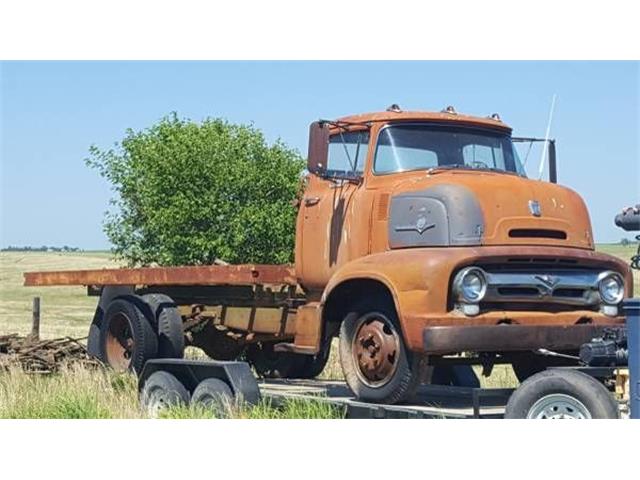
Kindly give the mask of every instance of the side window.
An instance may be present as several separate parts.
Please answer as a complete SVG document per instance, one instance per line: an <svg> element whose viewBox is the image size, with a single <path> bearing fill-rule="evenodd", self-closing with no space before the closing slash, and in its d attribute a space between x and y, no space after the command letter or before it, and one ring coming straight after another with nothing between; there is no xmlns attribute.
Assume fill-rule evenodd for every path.
<svg viewBox="0 0 640 480"><path fill-rule="evenodd" d="M361 131L359 132L347 132L335 134L330 137L327 166L327 170L338 173L343 172L348 173L354 171L361 173L364 171L364 164L366 160L369 138L369 131Z"/></svg>
<svg viewBox="0 0 640 480"><path fill-rule="evenodd" d="M503 152L501 146L492 146L476 144L466 144L463 149L463 157L465 165L473 165L478 167L478 164L484 164L479 167L497 168L495 169L506 170Z"/></svg>

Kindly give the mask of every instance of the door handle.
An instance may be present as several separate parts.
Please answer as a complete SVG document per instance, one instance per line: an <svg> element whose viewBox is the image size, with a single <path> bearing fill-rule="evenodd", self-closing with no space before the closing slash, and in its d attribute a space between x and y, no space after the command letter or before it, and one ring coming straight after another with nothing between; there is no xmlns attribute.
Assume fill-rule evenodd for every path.
<svg viewBox="0 0 640 480"><path fill-rule="evenodd" d="M320 197L305 197L304 200L305 206L311 206L315 205L320 202Z"/></svg>

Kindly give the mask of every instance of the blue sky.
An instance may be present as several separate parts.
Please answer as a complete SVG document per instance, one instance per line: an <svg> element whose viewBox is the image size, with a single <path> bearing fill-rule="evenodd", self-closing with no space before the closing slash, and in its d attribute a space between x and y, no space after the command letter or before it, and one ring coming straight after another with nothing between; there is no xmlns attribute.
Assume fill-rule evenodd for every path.
<svg viewBox="0 0 640 480"><path fill-rule="evenodd" d="M482 115L498 112L514 129L514 135L544 136L551 97L558 94L551 133L558 140L559 181L582 194L590 210L597 242L614 242L626 235L613 225L613 216L625 205L640 202L640 83L638 63L592 62L34 62L0 63L0 150L1 164L0 245L72 245L88 249L101 249L109 246L101 226L111 193L105 181L83 164L91 143L106 148L122 138L126 128L143 129L171 111L197 121L205 117L223 117L233 122L251 122L264 131L270 141L279 138L304 153L306 149L308 125L313 120L382 109L394 102L406 109L438 110L452 104L461 112ZM529 161L532 171L537 168L539 153L534 151Z"/></svg>

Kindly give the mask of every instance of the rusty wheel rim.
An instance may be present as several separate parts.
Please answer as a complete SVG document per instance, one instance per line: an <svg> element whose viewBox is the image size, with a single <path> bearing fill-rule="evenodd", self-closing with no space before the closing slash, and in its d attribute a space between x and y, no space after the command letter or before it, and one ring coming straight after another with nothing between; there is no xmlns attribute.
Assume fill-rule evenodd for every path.
<svg viewBox="0 0 640 480"><path fill-rule="evenodd" d="M131 364L131 359L135 347L130 320L126 315L121 313L114 316L109 323L106 337L105 348L107 360L110 366L116 370L123 371L128 369Z"/></svg>
<svg viewBox="0 0 640 480"><path fill-rule="evenodd" d="M356 329L356 334L353 339L352 350L357 374L362 382L371 387L380 387L386 384L393 378L398 366L400 351L400 338L393 324L385 317L379 314L371 314L362 318Z"/></svg>

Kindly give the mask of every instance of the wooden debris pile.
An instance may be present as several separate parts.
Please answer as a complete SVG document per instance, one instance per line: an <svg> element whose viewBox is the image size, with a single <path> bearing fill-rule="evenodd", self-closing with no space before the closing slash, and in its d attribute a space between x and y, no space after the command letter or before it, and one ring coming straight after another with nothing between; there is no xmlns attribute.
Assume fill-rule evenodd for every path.
<svg viewBox="0 0 640 480"><path fill-rule="evenodd" d="M50 373L58 371L61 366L72 362L82 364L86 366L101 366L100 362L88 354L86 348L79 340L68 337L48 340L36 340L30 336L23 337L16 334L0 335L0 369L5 369L13 365L20 365L25 371L37 373Z"/></svg>

